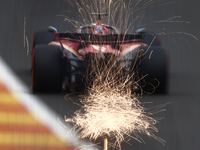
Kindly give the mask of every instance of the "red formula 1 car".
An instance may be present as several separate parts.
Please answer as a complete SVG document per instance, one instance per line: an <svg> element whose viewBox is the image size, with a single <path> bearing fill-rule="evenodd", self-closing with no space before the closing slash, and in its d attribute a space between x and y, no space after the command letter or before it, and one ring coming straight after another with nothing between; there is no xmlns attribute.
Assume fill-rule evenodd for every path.
<svg viewBox="0 0 200 150"><path fill-rule="evenodd" d="M168 75L168 61L165 49L161 45L161 41L160 37L152 33L144 31L144 29L137 30L135 34L126 34L120 33L118 29L112 26L103 24L101 22L101 16L107 14L97 13L92 14L98 16L97 22L89 25L81 26L76 33L66 33L58 32L56 28L52 27L45 30L37 30L34 34L32 54L32 91L59 91L68 86L72 89L83 87L83 80L80 79L87 69L88 55L94 54L98 57L103 57L109 55L114 55L117 59L122 61L126 64L124 68L126 72L132 73L137 63L137 73L141 75L147 75L138 82L143 91L149 92L156 91L154 92L164 93L167 91ZM142 54L138 60L138 53ZM141 61L136 63L139 59Z"/></svg>

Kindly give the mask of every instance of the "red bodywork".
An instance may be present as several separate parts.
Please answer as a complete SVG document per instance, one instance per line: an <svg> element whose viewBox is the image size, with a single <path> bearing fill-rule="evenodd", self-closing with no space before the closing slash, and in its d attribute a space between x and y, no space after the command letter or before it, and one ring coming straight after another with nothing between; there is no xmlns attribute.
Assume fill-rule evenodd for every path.
<svg viewBox="0 0 200 150"><path fill-rule="evenodd" d="M139 49L142 46L148 46L145 44L143 44L141 39L137 39L136 41L131 40L127 40L124 44L122 41L110 41L110 44L104 44L104 42L108 43L108 41L101 41L101 44L85 44L83 47L80 41L81 40L73 39L74 40L66 38L59 39L59 33L55 33L54 36L56 37L56 41L52 41L52 42L48 44L51 45L62 46L65 50L69 51L75 55L80 58L85 58L85 56L89 53L103 53L101 54L107 53L111 53L115 55L115 56L122 57L128 53L129 52L133 50ZM95 35L107 35L109 34L109 30L103 25L102 24L100 20L98 20L95 26L91 28L91 33ZM118 42L120 43L117 49L115 48L111 45L113 43L117 43ZM60 44L61 42L62 44L62 45ZM84 40L83 43L85 42ZM88 42L90 41L85 41Z"/></svg>
<svg viewBox="0 0 200 150"><path fill-rule="evenodd" d="M87 44L86 47L80 49L81 45L80 43L73 42L66 40L61 40L63 48L68 51L69 51L75 55L80 58L85 58L85 56L89 53L100 53L104 54L107 53L111 53L118 57L126 55L129 52L133 50L139 49L142 46L148 46L145 44L140 43L142 42L137 42L122 44L120 45L119 49L116 49L114 48L110 45L99 45ZM59 41L54 41L49 44L50 45L61 46L61 45Z"/></svg>

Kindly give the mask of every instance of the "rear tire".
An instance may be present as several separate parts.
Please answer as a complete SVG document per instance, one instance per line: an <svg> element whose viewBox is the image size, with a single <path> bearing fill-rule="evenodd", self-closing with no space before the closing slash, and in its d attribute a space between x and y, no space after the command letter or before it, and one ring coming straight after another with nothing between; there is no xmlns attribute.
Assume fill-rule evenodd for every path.
<svg viewBox="0 0 200 150"><path fill-rule="evenodd" d="M160 36L152 32L148 32L142 31L143 32L139 32L138 34L142 34L143 36L142 42L145 44L149 45L150 46L162 46L162 41Z"/></svg>
<svg viewBox="0 0 200 150"><path fill-rule="evenodd" d="M144 52L142 58L141 66L141 70L140 72L142 76L148 75L144 78L141 82L140 81L143 91L146 93L159 93L164 94L168 93L168 87L169 69L169 63L168 56L165 49L159 46L153 46L148 49L147 47L143 47Z"/></svg>
<svg viewBox="0 0 200 150"><path fill-rule="evenodd" d="M43 44L48 45L50 42L55 40L54 33L55 32L47 29L43 29L41 30L37 30L34 32L33 39L32 47L32 51L31 55L32 53L31 64L31 70L33 69L34 55L35 46L38 45L39 45Z"/></svg>
<svg viewBox="0 0 200 150"><path fill-rule="evenodd" d="M63 78L62 71L62 50L61 48L57 46L45 45L36 45L34 53L34 59L32 73L32 89L34 92L49 91L58 92L56 91L61 91L62 87Z"/></svg>
<svg viewBox="0 0 200 150"><path fill-rule="evenodd" d="M36 45L43 44L47 44L47 46L50 42L55 40L54 33L53 31L46 29L42 29L44 30L36 30L34 34L34 40L33 47L35 47Z"/></svg>

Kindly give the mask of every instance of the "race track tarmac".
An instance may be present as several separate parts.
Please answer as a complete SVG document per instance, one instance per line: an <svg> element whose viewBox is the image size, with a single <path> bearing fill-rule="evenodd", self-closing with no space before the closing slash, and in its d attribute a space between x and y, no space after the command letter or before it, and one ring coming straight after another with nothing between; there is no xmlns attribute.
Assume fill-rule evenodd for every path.
<svg viewBox="0 0 200 150"><path fill-rule="evenodd" d="M165 147L156 140L143 135L142 136L146 144L140 143L132 139L130 141L122 143L122 150L198 150L200 146L200 96L199 92L200 88L200 51L199 47L200 31L199 29L200 25L200 8L199 10L200 1L196 0L182 0L178 1L166 0L161 0L152 4L153 7L148 7L148 8L140 23L140 27L144 27L148 29L162 34L163 42L163 46L167 49L170 56L170 84L169 93L166 95L153 95L149 96L145 95L139 100L143 102L154 102L144 106L149 107L169 103L171 103L163 107L167 110L158 114L153 117L164 117L156 126L158 129L158 133L154 133L166 141ZM10 67L18 78L30 89L31 85L31 74L30 69L31 55L30 55L32 40L32 34L37 29L46 29L49 25L54 26L61 31L72 31L76 29L69 23L63 21L64 17L58 16L65 11L78 11L71 8L69 4L63 0L10 0L8 1L0 1L0 16L1 20L0 27L0 56ZM58 94L33 94L39 97L42 101L44 103L59 115L59 119L63 120L65 115L70 115L79 108L76 104L75 106L72 101L64 98L66 91ZM72 99L77 100L78 96L76 94L72 95Z"/></svg>

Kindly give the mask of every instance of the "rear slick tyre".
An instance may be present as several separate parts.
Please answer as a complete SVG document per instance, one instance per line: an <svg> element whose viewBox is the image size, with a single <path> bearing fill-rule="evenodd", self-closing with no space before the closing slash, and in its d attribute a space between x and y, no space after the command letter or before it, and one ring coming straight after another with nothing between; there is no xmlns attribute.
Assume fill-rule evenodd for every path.
<svg viewBox="0 0 200 150"><path fill-rule="evenodd" d="M33 54L34 56L34 50L36 45L40 45L43 44L47 45L51 42L55 40L54 33L55 32L47 29L42 29L40 30L36 30L33 35L32 51L31 54L32 55L31 62L31 71L33 68L33 60L34 62L33 58L34 60Z"/></svg>
<svg viewBox="0 0 200 150"><path fill-rule="evenodd" d="M143 37L142 40L143 43L148 45L151 46L161 46L162 44L161 36L156 34L156 33L144 31L145 32L141 31L143 32L139 32L138 34L142 34Z"/></svg>
<svg viewBox="0 0 200 150"><path fill-rule="evenodd" d="M55 41L54 32L50 30L46 29L41 29L43 30L36 30L34 34L34 38L33 47L35 47L37 45L44 44L48 45L50 42Z"/></svg>
<svg viewBox="0 0 200 150"><path fill-rule="evenodd" d="M62 50L61 48L57 46L45 45L38 45L35 47L34 56L34 60L32 74L32 88L33 92L44 92L42 91L51 92L56 92L61 91L62 87L63 76L62 73Z"/></svg>
<svg viewBox="0 0 200 150"><path fill-rule="evenodd" d="M145 76L142 84L143 90L146 93L153 93L166 94L168 93L169 71L169 59L165 49L163 47L157 46L153 46L149 48L145 47L141 48L144 50L144 55L142 56L141 69L140 74L141 72L142 76Z"/></svg>

